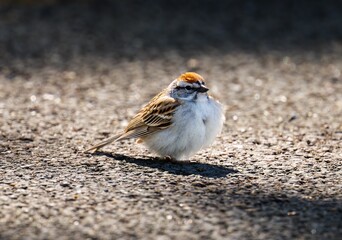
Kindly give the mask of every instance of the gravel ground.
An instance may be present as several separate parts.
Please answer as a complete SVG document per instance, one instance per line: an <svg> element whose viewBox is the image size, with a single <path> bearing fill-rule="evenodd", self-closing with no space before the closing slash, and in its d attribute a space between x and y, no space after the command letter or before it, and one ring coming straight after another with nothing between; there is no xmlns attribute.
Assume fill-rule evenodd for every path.
<svg viewBox="0 0 342 240"><path fill-rule="evenodd" d="M68 3L51 0L46 4L0 6L0 239L276 239L342 239L342 150L342 18L341 1L264 1L258 6L252 1L219 1L214 4L209 1L130 1L76 2ZM127 121L147 101L181 73L189 70L196 71L206 78L213 94L217 96L226 107L226 121L223 133L211 148L201 151L188 162L163 162L132 140L113 144L94 155L81 153L86 147L113 134L127 125Z"/></svg>

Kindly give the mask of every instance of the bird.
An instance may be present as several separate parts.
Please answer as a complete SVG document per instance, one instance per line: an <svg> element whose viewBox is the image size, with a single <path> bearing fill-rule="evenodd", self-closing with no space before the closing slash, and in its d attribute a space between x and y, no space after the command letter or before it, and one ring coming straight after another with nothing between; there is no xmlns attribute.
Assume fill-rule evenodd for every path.
<svg viewBox="0 0 342 240"><path fill-rule="evenodd" d="M225 119L223 105L213 97L208 94L209 89L206 85L206 82L202 76L194 72L185 72L174 80L163 90L149 101L132 119L124 130L113 136L87 149L84 153L94 153L103 147L113 142L129 139L137 139L136 143L143 143L147 148L161 157L166 159L179 160L188 160L200 150L211 145L214 141L217 135L221 133Z"/></svg>

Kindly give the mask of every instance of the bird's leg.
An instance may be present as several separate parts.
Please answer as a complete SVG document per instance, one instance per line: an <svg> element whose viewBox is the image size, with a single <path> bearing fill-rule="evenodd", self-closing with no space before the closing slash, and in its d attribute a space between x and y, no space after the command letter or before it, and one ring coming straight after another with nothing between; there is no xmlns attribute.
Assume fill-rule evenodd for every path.
<svg viewBox="0 0 342 240"><path fill-rule="evenodd" d="M163 159L168 162L178 163L177 162L179 161L175 159L170 156L164 156Z"/></svg>

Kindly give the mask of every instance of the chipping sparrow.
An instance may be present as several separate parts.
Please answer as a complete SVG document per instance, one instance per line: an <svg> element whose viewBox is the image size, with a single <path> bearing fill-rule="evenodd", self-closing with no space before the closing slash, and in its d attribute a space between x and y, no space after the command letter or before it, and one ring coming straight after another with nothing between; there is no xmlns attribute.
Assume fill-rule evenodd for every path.
<svg viewBox="0 0 342 240"><path fill-rule="evenodd" d="M106 145L114 141L118 141L133 138L138 138L137 142L142 142L151 150L163 157L168 157L176 160L187 159L202 148L210 145L221 131L225 118L223 112L222 105L212 97L207 94L208 89L202 76L193 72L188 72L181 75L171 83L168 87L158 94L145 106L136 115L129 123L124 131L90 148L85 152L94 152Z"/></svg>

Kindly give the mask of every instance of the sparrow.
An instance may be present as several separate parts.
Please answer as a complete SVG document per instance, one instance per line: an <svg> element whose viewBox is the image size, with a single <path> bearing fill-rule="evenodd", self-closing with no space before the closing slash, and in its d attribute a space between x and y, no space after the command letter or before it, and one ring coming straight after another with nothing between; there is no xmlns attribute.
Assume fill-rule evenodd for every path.
<svg viewBox="0 0 342 240"><path fill-rule="evenodd" d="M133 118L122 132L93 146L85 151L87 153L93 153L105 146L113 142L129 139L137 139L137 142L145 144L147 148L156 153L162 157L175 160L187 160L197 152L213 143L216 137L221 131L225 118L222 104L208 94L208 88L203 77L195 72L186 72L170 83L168 87L163 90L149 101Z"/></svg>

